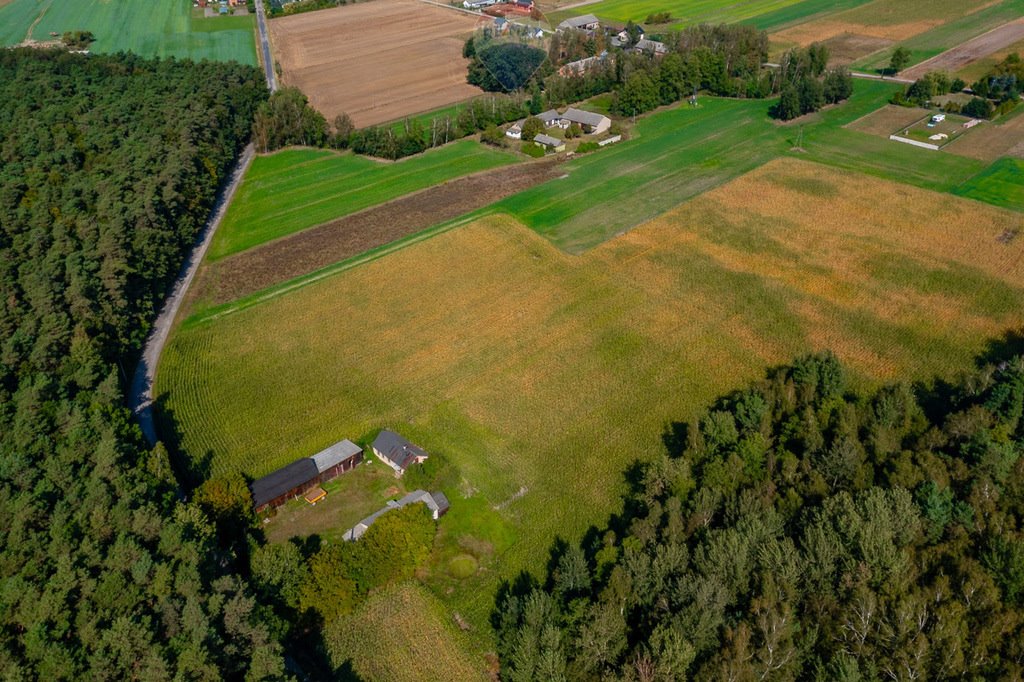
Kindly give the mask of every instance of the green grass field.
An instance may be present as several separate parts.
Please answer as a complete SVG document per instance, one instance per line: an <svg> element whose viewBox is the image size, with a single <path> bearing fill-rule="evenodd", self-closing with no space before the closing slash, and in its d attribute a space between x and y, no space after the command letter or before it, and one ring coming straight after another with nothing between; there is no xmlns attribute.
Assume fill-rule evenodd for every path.
<svg viewBox="0 0 1024 682"><path fill-rule="evenodd" d="M956 194L1024 212L1024 159L1004 158L997 161L980 173L956 189Z"/></svg>
<svg viewBox="0 0 1024 682"><path fill-rule="evenodd" d="M554 25L569 17L592 12L600 18L624 22L630 20L642 23L649 14L666 11L670 12L677 25L691 25L701 23L729 23L753 20L758 16L785 11L790 8L806 4L798 0L749 0L743 3L725 2L721 0L603 0L597 3L574 9L552 12L546 18ZM850 3L855 0L843 0ZM813 14L814 9L808 8Z"/></svg>
<svg viewBox="0 0 1024 682"><path fill-rule="evenodd" d="M880 71L888 66L893 50L898 46L903 46L911 52L910 65L917 64L1005 23L1021 17L1024 6L1020 0L1003 0L1005 1L955 19L902 41L885 50L880 51L855 62L851 66L856 69Z"/></svg>
<svg viewBox="0 0 1024 682"><path fill-rule="evenodd" d="M1019 215L979 203L793 159L778 159L577 257L570 255L508 217L489 216L262 304L213 319L186 319L165 351L155 390L185 433L181 448L193 457L211 453L213 472L242 471L255 477L337 440L389 425L460 469L451 512L441 523L448 549L426 581L452 610L466 617L481 651L489 646L487 620L497 579L523 568L539 568L555 535L573 538L617 508L625 466L660 452L663 429L674 419L690 419L709 400L801 352L831 347L863 382L953 373L983 349L985 340L1023 322L1024 276L1020 243L1003 244L998 237L1020 223ZM451 561L471 548L482 569L472 576L452 575Z"/></svg>
<svg viewBox="0 0 1024 682"><path fill-rule="evenodd" d="M191 3L187 0L132 0L128 2L114 2L107 0L15 0L0 9L0 45L14 45L25 39L30 28L34 40L50 40L50 32L62 33L71 30L90 30L97 38L91 49L97 52L130 51L146 57L173 57L227 61L233 60L250 65L257 65L254 36L255 17L239 17L193 18Z"/></svg>
<svg viewBox="0 0 1024 682"><path fill-rule="evenodd" d="M815 18L855 8L870 2L870 0L804 0L778 9L760 14L742 22L750 24L759 29L771 32Z"/></svg>
<svg viewBox="0 0 1024 682"><path fill-rule="evenodd" d="M929 152L842 128L842 126L884 105L897 85L863 80L855 82L855 95L845 104L809 117L802 126L798 123L782 126L767 117L767 102L702 98L699 109L682 106L641 119L634 130L634 139L565 164L569 178L551 181L504 200L495 209L507 212L570 252L578 253L659 214L683 200L713 188L780 155L794 154L824 163L942 191L951 191L985 166L982 162L953 156L929 157ZM798 141L805 152L791 151Z"/></svg>
<svg viewBox="0 0 1024 682"><path fill-rule="evenodd" d="M517 157L468 140L462 140L398 162L386 163L359 156L312 149L287 150L271 155L258 157L250 168L211 245L208 258L212 261L254 246L464 175L514 163Z"/></svg>

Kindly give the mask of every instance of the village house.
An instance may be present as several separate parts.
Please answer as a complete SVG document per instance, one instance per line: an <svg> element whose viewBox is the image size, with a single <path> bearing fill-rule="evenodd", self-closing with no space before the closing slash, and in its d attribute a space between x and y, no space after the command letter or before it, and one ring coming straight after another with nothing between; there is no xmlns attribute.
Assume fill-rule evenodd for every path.
<svg viewBox="0 0 1024 682"><path fill-rule="evenodd" d="M380 460L392 468L400 475L411 465L421 463L430 456L426 451L410 442L395 432L388 430L382 430L371 446L374 453Z"/></svg>
<svg viewBox="0 0 1024 682"><path fill-rule="evenodd" d="M652 54L656 57L661 57L668 53L668 48L664 43L657 41L645 39L640 39L632 49L634 52L641 53Z"/></svg>
<svg viewBox="0 0 1024 682"><path fill-rule="evenodd" d="M592 34L600 28L600 21L594 14L587 14L580 16L567 19L561 22L557 27L556 31L579 30Z"/></svg>
<svg viewBox="0 0 1024 682"><path fill-rule="evenodd" d="M609 39L609 44L613 47L627 47L632 44L632 40L626 24L616 23L607 23L602 26ZM635 25L636 40L642 40L645 36L645 32L642 26Z"/></svg>
<svg viewBox="0 0 1024 682"><path fill-rule="evenodd" d="M569 124L574 123L578 124L585 134L600 134L605 132L611 127L611 120L606 116L569 107L561 116L561 120Z"/></svg>
<svg viewBox="0 0 1024 682"><path fill-rule="evenodd" d="M599 55L585 58L564 64L559 70L559 75L565 77L578 75L582 75L586 73L604 62L608 54L606 50Z"/></svg>
<svg viewBox="0 0 1024 682"><path fill-rule="evenodd" d="M429 493L423 490L416 490L397 500L388 501L386 506L360 521L353 527L344 533L343 539L347 541L358 540L380 516L394 509L399 509L411 504L422 503L426 505L430 511L433 519L437 520L448 511L450 504L445 495L440 492Z"/></svg>
<svg viewBox="0 0 1024 682"><path fill-rule="evenodd" d="M522 129L521 122L516 122L511 125L506 131L505 136L511 139L519 140L522 136Z"/></svg>
<svg viewBox="0 0 1024 682"><path fill-rule="evenodd" d="M353 468L362 460L363 450L357 445L348 440L343 440L310 457L299 459L253 482L250 487L254 506L256 512L280 506L286 502L312 490L315 493L307 497L309 502L314 503L327 494L321 490L314 490L320 483L328 481Z"/></svg>

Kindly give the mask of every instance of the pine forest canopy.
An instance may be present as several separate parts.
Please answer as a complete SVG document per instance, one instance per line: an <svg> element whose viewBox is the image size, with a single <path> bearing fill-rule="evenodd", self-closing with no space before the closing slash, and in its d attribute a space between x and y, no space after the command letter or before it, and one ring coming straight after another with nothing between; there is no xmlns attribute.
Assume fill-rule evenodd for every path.
<svg viewBox="0 0 1024 682"><path fill-rule="evenodd" d="M666 436L669 455L629 473L632 488L622 514L578 544L556 543L543 585L527 574L502 590L494 615L504 679L751 680L858 680L1021 679L1024 668L1024 358L1017 357L971 372L957 385L889 386L869 395L848 394L843 369L832 355L809 356L769 373L764 381L720 399L697 422L675 425Z"/></svg>
<svg viewBox="0 0 1024 682"><path fill-rule="evenodd" d="M121 377L138 352L154 312L212 206L218 188L249 136L254 111L268 94L257 69L233 64L144 59L127 54L88 57L59 51L17 49L0 52L0 518L0 675L7 679L189 679L275 678L284 675L281 647L264 622L229 548L219 544L215 525L198 505L179 502L166 451L146 449L121 397Z"/></svg>

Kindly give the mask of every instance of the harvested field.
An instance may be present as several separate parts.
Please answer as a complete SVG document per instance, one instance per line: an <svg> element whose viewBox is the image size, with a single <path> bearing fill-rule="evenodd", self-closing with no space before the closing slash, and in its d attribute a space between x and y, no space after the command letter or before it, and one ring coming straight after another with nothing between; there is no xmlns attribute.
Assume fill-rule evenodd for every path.
<svg viewBox="0 0 1024 682"><path fill-rule="evenodd" d="M479 89L466 83L467 60L462 57L463 41L476 27L478 19L470 15L412 0L376 0L276 19L268 22L276 58L282 66L285 84L298 86L310 99L311 103L331 121L338 113L347 112L357 126L363 127L398 119L461 101L482 93Z"/></svg>
<svg viewBox="0 0 1024 682"><path fill-rule="evenodd" d="M927 30L941 23L933 20L890 25L868 25L841 20L837 14L835 18L823 18L785 29L772 35L772 39L802 46L806 46L812 43L829 41L845 34L851 34L877 40L883 40L889 43L902 40Z"/></svg>
<svg viewBox="0 0 1024 682"><path fill-rule="evenodd" d="M961 78L968 83L973 83L985 75L995 66L1011 54L1016 54L1024 56L1024 38L995 52L987 56L977 60L957 71L955 75Z"/></svg>
<svg viewBox="0 0 1024 682"><path fill-rule="evenodd" d="M1024 112L1015 112L1011 118L1001 122L983 124L968 137L951 144L944 150L954 154L980 160L993 160L1005 156L1024 159Z"/></svg>
<svg viewBox="0 0 1024 682"><path fill-rule="evenodd" d="M890 46L894 42L888 39L852 33L844 33L828 39L824 43L830 50L829 66L846 66L854 61Z"/></svg>
<svg viewBox="0 0 1024 682"><path fill-rule="evenodd" d="M452 615L439 600L417 583L405 583L387 587L373 594L352 613L326 625L325 638L335 666L350 662L359 679L395 682L420 682L424 680L487 681L484 658L474 658L466 654L466 635L456 628Z"/></svg>
<svg viewBox="0 0 1024 682"><path fill-rule="evenodd" d="M886 137L898 130L907 127L929 115L932 111L922 108L913 108L887 104L881 108L847 125L847 128L875 135Z"/></svg>
<svg viewBox="0 0 1024 682"><path fill-rule="evenodd" d="M220 304L322 268L465 214L557 176L557 163L554 158L507 168L501 168L454 180L266 244L206 265L193 291L196 298L206 304Z"/></svg>
<svg viewBox="0 0 1024 682"><path fill-rule="evenodd" d="M1024 323L1024 241L1000 238L1020 225L1020 213L800 160L776 160L575 258L508 217L491 215L238 312L186 319L177 329L160 366L155 394L181 425L183 453L211 459L211 472L260 475L349 434L364 434L387 424L459 468L452 508L475 502L499 514L514 538L507 549L484 561L479 572L441 592L446 606L465 617L485 647L496 582L542 564L556 533L570 541L617 509L624 468L663 450L661 437L669 421L695 419L710 400L802 352L831 347L863 383L951 375L972 362L990 339Z"/></svg>
<svg viewBox="0 0 1024 682"><path fill-rule="evenodd" d="M901 72L901 78L916 79L931 71L955 72L976 61L1019 41L1024 38L1024 17L994 29Z"/></svg>

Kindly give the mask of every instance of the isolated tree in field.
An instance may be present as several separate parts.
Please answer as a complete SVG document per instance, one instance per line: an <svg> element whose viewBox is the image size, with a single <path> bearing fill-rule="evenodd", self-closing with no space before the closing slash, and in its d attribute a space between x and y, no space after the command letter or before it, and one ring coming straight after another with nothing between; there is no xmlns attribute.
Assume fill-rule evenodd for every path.
<svg viewBox="0 0 1024 682"><path fill-rule="evenodd" d="M529 116L524 122L522 126L522 139L527 141L532 140L539 134L545 133L545 128L543 122L538 118L534 116Z"/></svg>
<svg viewBox="0 0 1024 682"><path fill-rule="evenodd" d="M891 74L895 74L901 71L909 65L911 54L909 50L902 46L896 48L891 57L888 70Z"/></svg>

